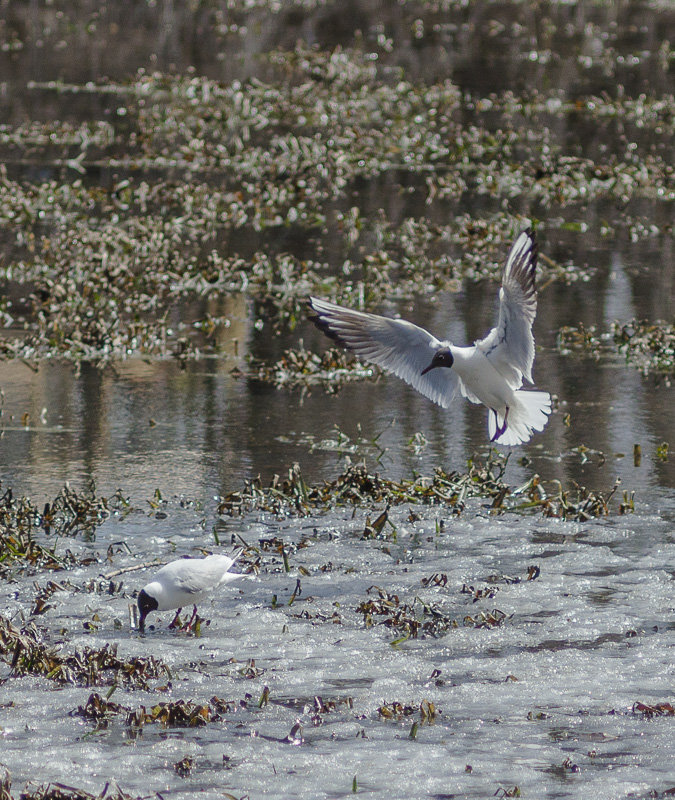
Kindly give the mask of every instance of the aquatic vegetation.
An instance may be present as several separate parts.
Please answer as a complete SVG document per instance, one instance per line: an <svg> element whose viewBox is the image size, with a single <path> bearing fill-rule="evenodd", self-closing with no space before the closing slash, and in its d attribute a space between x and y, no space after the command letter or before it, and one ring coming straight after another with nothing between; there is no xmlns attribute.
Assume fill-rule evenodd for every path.
<svg viewBox="0 0 675 800"><path fill-rule="evenodd" d="M332 348L320 354L306 350L303 346L299 348L286 350L282 356L275 364L269 365L251 360L250 367L252 374L259 379L271 383L279 387L284 386L309 388L319 386L330 393L335 393L341 386L350 381L376 378L379 373L379 369L364 364L342 349Z"/></svg>
<svg viewBox="0 0 675 800"><path fill-rule="evenodd" d="M514 492L514 496L525 496L524 501L510 506L511 511L525 511L537 507L545 517L585 521L594 517L607 516L610 512L610 502L618 489L620 482L616 482L610 491L606 494L590 490L573 482L572 488L565 490L559 482L553 481L554 491L546 492L539 477L535 475L525 485ZM626 513L634 510L631 497L624 491L623 502L619 504L619 513Z"/></svg>
<svg viewBox="0 0 675 800"><path fill-rule="evenodd" d="M372 586L367 591L369 598L358 605L355 611L363 615L364 624L368 628L378 625L382 625L393 630L397 637L391 644L397 644L408 639L429 636L436 638L446 633L449 629L458 627L459 623L435 607L428 604L416 597L411 603L402 602L397 595L390 593L378 586Z"/></svg>
<svg viewBox="0 0 675 800"><path fill-rule="evenodd" d="M377 710L378 715L384 719L400 721L405 717L407 717L419 714L421 724L432 724L435 720L438 711L433 703L427 700L423 700L418 704L406 704L396 701L380 706Z"/></svg>
<svg viewBox="0 0 675 800"><path fill-rule="evenodd" d="M49 580L45 586L39 589L34 599L33 606L31 612L31 616L36 616L45 613L53 607L48 601L56 592L65 591L68 587L71 591L77 589L70 584L67 586L63 583L59 583Z"/></svg>
<svg viewBox="0 0 675 800"><path fill-rule="evenodd" d="M297 464L290 468L286 480L276 476L268 487L264 487L260 479L246 480L243 489L231 492L222 498L218 506L218 514L237 516L256 510L266 511L281 516L296 514L302 516L342 505L371 505L377 502L392 506L406 503L444 506L451 515L461 515L470 499L489 498L492 513L540 511L544 516L581 520L609 514L609 502L617 490L617 484L606 496L578 485L566 490L557 482L553 482L553 489L548 492L537 474L524 485L513 489L501 481L508 458L492 451L484 463L477 458L469 461L467 473L446 472L438 468L430 478L418 476L395 481L368 471L365 465L353 464L334 480L311 486L306 483ZM387 516L381 518L381 528Z"/></svg>
<svg viewBox="0 0 675 800"><path fill-rule="evenodd" d="M320 716L332 713L338 710L342 710L342 706L344 706L348 709L353 709L354 705L353 700L350 696L332 699L323 697L317 695L314 699L314 710L315 714Z"/></svg>
<svg viewBox="0 0 675 800"><path fill-rule="evenodd" d="M499 626L507 619L508 615L504 612L498 609L494 609L491 611L481 611L475 615L466 615L463 619L463 625L477 628L493 628Z"/></svg>
<svg viewBox="0 0 675 800"><path fill-rule="evenodd" d="M565 326L559 330L557 340L559 352L564 355L579 353L591 356L596 359L609 353L625 354L626 361L641 371L643 375L653 374L663 377L668 386L675 371L675 325L660 321L652 322L633 320L624 323L614 322L610 331L599 335L595 326Z"/></svg>
<svg viewBox="0 0 675 800"><path fill-rule="evenodd" d="M125 724L132 729L139 729L150 723L158 723L166 727L199 727L222 718L207 704L197 704L181 700L173 702L162 702L148 709L144 705L134 711L127 714Z"/></svg>
<svg viewBox="0 0 675 800"><path fill-rule="evenodd" d="M392 505L406 503L447 504L451 510L455 508L459 514L464 506L464 498L487 494L495 489L494 478L487 467L487 474L482 474L480 466L472 466L469 473L463 476L456 473L445 474L440 468L431 479L415 478L397 482L371 473L362 465L350 465L337 479L314 486L307 486L301 474L300 468L297 464L289 470L287 479L283 480L276 476L269 487L263 487L259 479L245 481L244 490L229 493L220 502L218 510L221 514L238 515L255 509L270 511L277 514L292 513L307 515L313 510L347 504L354 505L385 502ZM483 486L477 488L479 481Z"/></svg>
<svg viewBox="0 0 675 800"><path fill-rule="evenodd" d="M57 782L36 785L29 783L21 794L19 800L139 800L141 799L125 793L115 784L106 783L100 794L96 795L82 789L73 787ZM3 800L11 800L11 795L7 795Z"/></svg>
<svg viewBox="0 0 675 800"><path fill-rule="evenodd" d="M675 324L657 321L653 323L644 321L632 320L624 324L614 323L613 328L614 341L620 353L625 354L626 360L635 366L645 375L652 373L664 376L666 384L670 386L670 381L675 373Z"/></svg>
<svg viewBox="0 0 675 800"><path fill-rule="evenodd" d="M635 714L640 714L644 717L649 719L660 716L675 716L675 708L670 702L664 702L653 704L646 704L639 701L633 704L632 711Z"/></svg>
<svg viewBox="0 0 675 800"><path fill-rule="evenodd" d="M77 559L69 550L57 555L56 546L50 547L38 536L39 532L56 537L71 537L80 536L85 539L93 539L97 529L110 515L114 510L126 508L126 501L119 492L109 498L98 495L93 482L85 490L79 491L65 485L52 501L45 504L41 512L28 497L16 498L10 487L0 497L0 563L25 563L45 569L60 570L77 563Z"/></svg>
<svg viewBox="0 0 675 800"><path fill-rule="evenodd" d="M203 76L142 72L126 83L31 83L29 90L50 95L99 95L117 114L76 124L60 120L0 126L0 149L12 159L30 147L32 160L66 170L64 180L19 181L0 168L0 231L10 254L0 266L0 276L11 289L11 302L3 305L1 318L13 334L0 338L0 356L36 361L56 357L102 364L140 354L182 360L222 354L222 336L232 319L204 308L205 302L245 293L261 305L272 326L294 325L302 314L302 298L310 292L360 306L393 296L399 298L461 288L464 282L497 278L505 246L524 223L500 210L482 215L456 214L439 226L423 215L391 222L382 214L330 206L348 195L355 182L400 173L431 208L466 195L523 200L551 226L576 224L550 210L581 208L594 198L624 205L636 197L670 203L675 197L672 166L657 147L643 151L629 147L621 157L594 158L570 153L555 137L551 127L569 118L595 125L605 121L649 130L659 141L666 141L673 124L667 98L561 98L558 93L465 95L449 80L417 85L359 48L318 49L299 44L293 49L267 52L268 77L225 84ZM277 246L267 233L288 230L339 243L330 262L321 260L322 245L300 256ZM543 261L544 280L588 280L587 267ZM108 187L83 178L102 167L119 175ZM638 219L625 223L640 236L655 230Z"/></svg>
<svg viewBox="0 0 675 800"><path fill-rule="evenodd" d="M64 568L67 557L57 556L55 550L36 541L34 534L39 518L39 512L28 498L15 499L10 488L0 498L0 563L7 565L13 562L22 562L33 565L39 565L45 568L57 570Z"/></svg>
<svg viewBox="0 0 675 800"><path fill-rule="evenodd" d="M394 630L396 637L390 644L397 645L410 638L440 637L449 631L460 627L485 628L499 627L509 616L500 609L482 610L473 615L467 614L460 619L450 616L438 608L416 597L410 602L402 602L397 594L390 593L378 586L372 586L366 591L370 598L358 605L355 611L363 615L363 622L368 629L379 624ZM493 595L488 593L487 597L491 599Z"/></svg>
<svg viewBox="0 0 675 800"><path fill-rule="evenodd" d="M78 716L90 721L96 722L97 728L104 728L108 726L112 718L128 710L121 705L108 699L103 697L94 691L89 697L85 705L78 708L70 712L70 716Z"/></svg>
<svg viewBox="0 0 675 800"><path fill-rule="evenodd" d="M67 483L61 490L51 503L46 503L40 518L40 526L46 534L52 534L58 536L72 536L81 535L87 538L93 537L97 528L107 519L112 511L125 503L119 492L110 499L101 496L97 496L95 484L93 480L84 492L72 489Z"/></svg>
<svg viewBox="0 0 675 800"><path fill-rule="evenodd" d="M182 759L173 765L174 769L179 776L184 777L188 777L191 773L193 769L195 764L195 759L192 757L187 755Z"/></svg>
<svg viewBox="0 0 675 800"><path fill-rule="evenodd" d="M581 324L578 326L564 326L558 330L557 337L557 343L558 351L563 355L580 354L589 355L597 360L601 357L602 353L607 351L609 348L607 341L598 337L596 326L591 326L587 328Z"/></svg>
<svg viewBox="0 0 675 800"><path fill-rule="evenodd" d="M45 643L36 625L31 622L19 629L4 616L0 614L0 658L10 663L13 673L17 675L31 674L40 675L61 684L68 683L90 686L97 685L126 685L148 689L148 682L163 675L170 676L170 670L155 656L119 658L117 644L106 644L101 649L88 648L65 655L59 648L50 646Z"/></svg>

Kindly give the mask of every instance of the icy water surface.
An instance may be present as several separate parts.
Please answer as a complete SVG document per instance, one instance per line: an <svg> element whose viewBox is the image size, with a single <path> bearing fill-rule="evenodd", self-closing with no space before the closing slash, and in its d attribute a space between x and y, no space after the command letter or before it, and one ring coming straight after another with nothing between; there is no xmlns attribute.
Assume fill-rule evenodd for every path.
<svg viewBox="0 0 675 800"><path fill-rule="evenodd" d="M674 791L675 485L672 321L675 314L673 223L675 12L672 2L290 2L162 3L0 3L0 354L0 796L46 800L91 800L117 784L126 797L301 798L641 798L669 796ZM495 319L499 267L517 230L535 224L541 253L534 380L555 399L547 429L508 456L502 496L486 479L484 497L468 499L453 489L439 506L371 499L308 505L307 495L358 463L389 481L465 471L489 458L484 409L460 402L445 412L389 376L349 383L336 392L276 386L259 378L258 365L275 365L288 350L322 352L329 343L305 318L301 299L310 290L409 318L462 345L484 335ZM202 604L199 636L167 629L172 613L153 614L144 637L130 625L129 606L160 563L243 545L242 578ZM653 324L656 338L637 357L614 332ZM263 487L281 485L291 469L294 500L256 509ZM230 516L222 499L248 482L251 507ZM569 326L577 330L578 353L562 335Z"/></svg>
<svg viewBox="0 0 675 800"><path fill-rule="evenodd" d="M52 577L62 584L37 622L62 652L114 643L123 657L155 655L172 673L150 682L162 692L117 690L111 698L131 710L180 699L206 705L215 697L233 704L216 719L192 730L149 724L136 733L121 712L104 727L70 714L85 704L94 687L50 686L44 678L13 678L5 663L1 688L3 760L16 782L50 779L97 791L113 777L127 792L187 797L197 790L209 796L292 797L336 797L349 795L355 779L359 793L400 797L487 797L518 785L524 797L644 797L651 788L672 786L673 720L632 711L635 702L652 706L672 699L673 617L672 594L675 504L671 496L657 509L629 517L579 523L492 516L476 502L458 520L442 509L423 511L412 520L408 508L393 512L380 540L363 538L368 511L335 512L316 519L224 521L217 528L223 543L232 532L265 549L276 536L288 551L288 573L279 554L262 549L259 575L248 575L200 609L210 622L199 638L167 631L171 613L159 615L145 637L128 630L126 607L148 571L122 573L123 588L108 597L105 575L151 558L166 559L214 543L206 524L212 510L166 506L166 520L141 511L103 524L92 543L68 543L77 555L95 555L96 563ZM402 631L380 624L389 617L372 612L370 628L358 606L383 597L391 607L415 606L406 613L432 629L395 645ZM28 614L33 578L21 577L3 589L2 611L18 623L19 613ZM179 778L173 767L188 756L194 761L189 776ZM39 769L25 758L38 747L47 755ZM419 708L431 704L431 715L421 719ZM270 701L258 708L267 686ZM114 556L104 561L109 544Z"/></svg>

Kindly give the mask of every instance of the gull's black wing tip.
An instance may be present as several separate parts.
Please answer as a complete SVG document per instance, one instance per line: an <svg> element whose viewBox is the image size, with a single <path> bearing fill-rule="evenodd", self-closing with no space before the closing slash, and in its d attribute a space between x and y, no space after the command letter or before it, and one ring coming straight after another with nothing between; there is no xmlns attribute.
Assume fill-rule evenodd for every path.
<svg viewBox="0 0 675 800"><path fill-rule="evenodd" d="M308 310L307 315L308 319L323 333L341 346L346 348L348 346L342 337L336 332L332 326L332 321L326 312L319 309L313 304L325 302L312 296L307 296L305 302Z"/></svg>

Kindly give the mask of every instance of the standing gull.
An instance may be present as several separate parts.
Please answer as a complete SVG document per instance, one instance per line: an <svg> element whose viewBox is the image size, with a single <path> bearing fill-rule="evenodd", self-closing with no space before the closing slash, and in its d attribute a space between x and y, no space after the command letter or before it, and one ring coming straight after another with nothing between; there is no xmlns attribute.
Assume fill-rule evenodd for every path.
<svg viewBox="0 0 675 800"><path fill-rule="evenodd" d="M230 557L223 555L212 555L198 559L188 558L176 560L165 565L156 574L153 580L142 588L137 599L139 614L139 629L142 633L145 628L145 620L149 612L177 609L176 615L170 627L175 626L183 606L191 604L194 606L191 620L188 624L189 629L197 616L197 604L219 585L238 579L242 575L228 572L243 551L239 550Z"/></svg>
<svg viewBox="0 0 675 800"><path fill-rule="evenodd" d="M532 367L535 353L532 326L536 315L537 297L535 287L537 248L534 232L527 230L520 233L512 247L506 263L499 295L500 302L498 322L486 337L469 346L457 346L446 340L439 340L422 328L406 321L348 309L314 297L308 299L312 320L320 330L359 356L398 376L434 402L446 409L458 391L471 402L488 407L488 428L490 440L503 445L517 445L528 441L534 432L543 430L551 410L551 397L547 392L522 390L523 377L532 384Z"/></svg>

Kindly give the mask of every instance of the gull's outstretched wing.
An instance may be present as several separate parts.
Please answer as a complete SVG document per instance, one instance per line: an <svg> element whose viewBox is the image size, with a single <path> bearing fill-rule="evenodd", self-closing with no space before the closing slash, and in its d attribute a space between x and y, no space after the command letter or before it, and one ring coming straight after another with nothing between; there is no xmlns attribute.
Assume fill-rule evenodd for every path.
<svg viewBox="0 0 675 800"><path fill-rule="evenodd" d="M310 296L307 303L313 313L309 316L320 330L357 355L398 376L434 402L445 408L449 406L461 382L454 370L446 368L434 369L422 376L422 370L428 367L436 351L443 344L424 329L406 321L348 309Z"/></svg>
<svg viewBox="0 0 675 800"><path fill-rule="evenodd" d="M536 316L537 298L535 287L535 277L537 262L537 245L532 230L526 230L519 235L512 247L507 260L499 294L500 302L498 323L485 338L476 343L477 348L482 350L495 367L504 377L512 388L517 389L522 385L523 377L532 383L532 368L534 357L534 341L532 333L532 325Z"/></svg>

